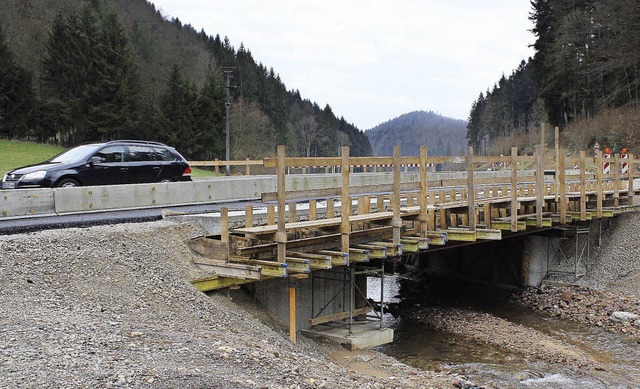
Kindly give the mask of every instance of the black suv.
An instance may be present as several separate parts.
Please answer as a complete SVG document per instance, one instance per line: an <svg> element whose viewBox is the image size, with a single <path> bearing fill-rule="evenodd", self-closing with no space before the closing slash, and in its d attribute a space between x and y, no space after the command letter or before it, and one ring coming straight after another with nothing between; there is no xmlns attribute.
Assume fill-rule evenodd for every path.
<svg viewBox="0 0 640 389"><path fill-rule="evenodd" d="M118 140L104 143L85 144L69 150L43 162L9 171L3 178L1 184L1 189L48 187L68 187L98 185L146 183L158 182L191 181L191 169L187 161L173 148L161 143L144 141L128 140Z"/></svg>

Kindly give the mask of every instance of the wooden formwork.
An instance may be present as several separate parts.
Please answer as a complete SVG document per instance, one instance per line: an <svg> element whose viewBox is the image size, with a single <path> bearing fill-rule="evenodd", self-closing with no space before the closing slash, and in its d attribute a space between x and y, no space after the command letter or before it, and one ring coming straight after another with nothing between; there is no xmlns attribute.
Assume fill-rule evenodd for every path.
<svg viewBox="0 0 640 389"><path fill-rule="evenodd" d="M276 168L277 192L263 194L263 201L276 203L267 205L267 223L254 226L253 207L245 208L245 226L229 229L226 209L221 212L222 235L214 237L205 237L192 241L192 248L203 255L202 267L216 274L211 278L194 282L199 289L206 290L277 277L287 277L294 274L302 276L312 271L425 251L432 245L445 245L456 241L469 242L501 239L503 234L604 217L611 217L625 210L635 210L632 203L633 168L626 174L602 175L602 154L588 160L583 152L576 158L568 158L557 152L550 165L544 158L544 147L538 147L534 156L519 156L516 148L512 148L510 156L476 157L470 147L465 157L428 157L427 148L423 145L419 156L402 157L398 146L390 157L350 157L348 147L342 147L340 157L318 158L286 158L284 146L278 146L276 157L263 160L264 168ZM290 167L338 166L341 187L312 191L287 191L285 176ZM393 183L363 186L350 186L351 166L388 166L392 167ZM464 163L467 179L443 179L436 182L429 181L427 165ZM512 174L488 178L476 177L478 167L491 165ZM419 165L419 182L401 182L402 166ZM308 220L298 221L297 204L303 201L308 204ZM532 171L522 171L522 166L533 167ZM615 169L619 158L615 155L613 162ZM633 167L633 155L629 161Z"/></svg>

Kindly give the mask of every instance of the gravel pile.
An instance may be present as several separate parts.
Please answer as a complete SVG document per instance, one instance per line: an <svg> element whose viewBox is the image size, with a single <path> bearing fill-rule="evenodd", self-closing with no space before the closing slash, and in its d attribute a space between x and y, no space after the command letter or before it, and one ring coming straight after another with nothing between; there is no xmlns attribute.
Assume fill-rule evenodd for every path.
<svg viewBox="0 0 640 389"><path fill-rule="evenodd" d="M460 377L416 370L380 353L371 353L366 361L377 374L363 374L327 358L336 347L300 337L298 344L291 344L285 332L257 319L252 313L240 307L224 293L206 295L195 290L187 281L204 275L191 262L193 257L184 240L203 234L197 226L162 222L47 231L0 237L0 387L16 388L71 387L235 388L394 388L453 387Z"/></svg>
<svg viewBox="0 0 640 389"><path fill-rule="evenodd" d="M624 291L626 293L636 294L640 296L640 213L626 213L611 219L611 226L603 231L600 247L595 247L592 253L592 261L589 265L587 275L582 279L578 281L579 284L600 290L604 289Z"/></svg>

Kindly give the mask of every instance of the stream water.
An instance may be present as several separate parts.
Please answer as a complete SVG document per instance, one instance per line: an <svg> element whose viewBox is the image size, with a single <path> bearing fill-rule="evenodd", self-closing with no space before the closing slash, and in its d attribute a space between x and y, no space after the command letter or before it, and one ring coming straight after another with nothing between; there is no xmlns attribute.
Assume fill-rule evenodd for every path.
<svg viewBox="0 0 640 389"><path fill-rule="evenodd" d="M500 348L481 344L428 328L416 322L402 319L402 314L385 314L386 325L394 329L394 342L376 349L409 365L426 370L450 370L464 374L473 382L490 387L513 388L640 388L640 345L627 339L600 329L576 323L544 317L540 313L525 309L505 298L503 293L494 294L477 293L467 286L465 296L451 296L450 289L429 291L430 296L425 296L423 306L435 301L441 306L448 304L456 305L463 300L467 306L533 329L576 346L607 368L603 371L578 371L567 368L562 365L529 360ZM399 296L399 288L396 276L386 276L384 284L386 303L395 304L402 303L404 299ZM380 294L380 279L370 278L368 285L368 295L378 302Z"/></svg>

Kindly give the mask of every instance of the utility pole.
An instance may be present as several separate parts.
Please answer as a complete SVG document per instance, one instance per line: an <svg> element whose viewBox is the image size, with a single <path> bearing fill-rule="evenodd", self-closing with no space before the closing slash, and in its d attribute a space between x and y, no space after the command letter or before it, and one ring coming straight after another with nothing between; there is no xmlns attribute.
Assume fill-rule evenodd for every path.
<svg viewBox="0 0 640 389"><path fill-rule="evenodd" d="M226 175L229 176L230 174L230 167L229 163L230 159L230 104L231 106L230 97L230 79L232 71L230 70L225 70L226 78L226 131L225 150L226 170Z"/></svg>

